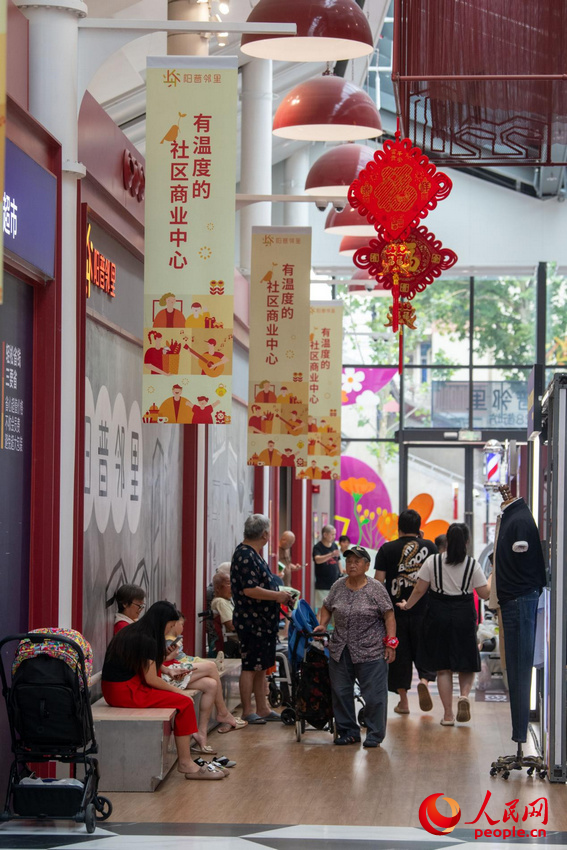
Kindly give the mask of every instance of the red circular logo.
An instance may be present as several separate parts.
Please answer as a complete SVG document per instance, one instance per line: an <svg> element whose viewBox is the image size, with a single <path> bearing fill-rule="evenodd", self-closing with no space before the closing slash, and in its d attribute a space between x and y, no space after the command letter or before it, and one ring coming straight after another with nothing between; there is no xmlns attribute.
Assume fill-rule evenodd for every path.
<svg viewBox="0 0 567 850"><path fill-rule="evenodd" d="M422 826L429 833L435 835L443 835L452 832L459 821L461 816L461 812L459 804L451 798L446 797L441 793L429 795L421 804L419 810L419 819ZM440 813L437 808L436 802L439 797L443 799L450 805L452 816L448 817Z"/></svg>

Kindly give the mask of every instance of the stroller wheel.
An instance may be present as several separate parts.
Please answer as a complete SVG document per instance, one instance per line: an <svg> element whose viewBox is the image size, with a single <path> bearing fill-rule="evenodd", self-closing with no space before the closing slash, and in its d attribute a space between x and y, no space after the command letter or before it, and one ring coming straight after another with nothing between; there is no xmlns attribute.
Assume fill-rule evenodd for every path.
<svg viewBox="0 0 567 850"><path fill-rule="evenodd" d="M268 701L272 708L276 708L282 705L283 699L282 694L280 690L275 684L271 682L269 686L269 690Z"/></svg>
<svg viewBox="0 0 567 850"><path fill-rule="evenodd" d="M288 707L284 709L281 713L281 719L284 725L294 725L296 721L296 717L294 709Z"/></svg>
<svg viewBox="0 0 567 850"><path fill-rule="evenodd" d="M108 819L112 813L113 809L111 801L105 797L101 796L96 796L93 801L96 812L96 820L103 821Z"/></svg>
<svg viewBox="0 0 567 850"><path fill-rule="evenodd" d="M366 728L366 725L364 713L364 707L361 707L358 713L358 723L360 727Z"/></svg>
<svg viewBox="0 0 567 850"><path fill-rule="evenodd" d="M297 720L295 724L296 737L296 741L299 742L301 741L302 733L302 722L298 720Z"/></svg>
<svg viewBox="0 0 567 850"><path fill-rule="evenodd" d="M95 807L93 803L89 803L86 807L84 820L86 828L88 834L92 834L95 830L96 826L96 816Z"/></svg>

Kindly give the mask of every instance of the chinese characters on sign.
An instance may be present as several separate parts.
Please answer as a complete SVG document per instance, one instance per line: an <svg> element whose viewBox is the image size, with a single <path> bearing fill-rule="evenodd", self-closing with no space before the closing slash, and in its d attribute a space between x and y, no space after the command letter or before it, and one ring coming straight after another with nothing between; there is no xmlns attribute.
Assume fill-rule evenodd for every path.
<svg viewBox="0 0 567 850"><path fill-rule="evenodd" d="M190 424L226 424L230 423L233 325L234 240L236 149L237 69L235 58L175 57L175 68L171 67L171 58L149 58L147 79L146 220L144 372L143 422Z"/></svg>
<svg viewBox="0 0 567 850"><path fill-rule="evenodd" d="M140 516L142 488L142 421L139 405L134 401L128 415L122 394L118 393L112 406L107 388L102 385L95 405L91 384L87 377L85 398L84 499L84 531L88 529L94 510L97 526L101 534L105 532L111 513L115 531L120 534L126 518L131 532L137 531Z"/></svg>
<svg viewBox="0 0 567 850"><path fill-rule="evenodd" d="M472 396L473 406L473 428L525 428L527 423L527 385L521 381L478 381L474 383ZM469 386L467 382L457 381L432 381L432 393L431 398L432 410L431 427L445 427L449 425L465 428L469 425Z"/></svg>
<svg viewBox="0 0 567 850"><path fill-rule="evenodd" d="M87 251L86 260L86 288L87 298L90 297L91 287L93 285L99 287L102 291L107 293L110 297L114 298L116 294L115 290L116 278L116 264L104 256L99 250L95 248L91 236L91 225L88 223L87 232L86 247Z"/></svg>
<svg viewBox="0 0 567 850"><path fill-rule="evenodd" d="M248 465L307 468L307 440L309 341L309 303L311 252L311 228L273 227L254 227L252 231L252 265L250 287L250 354L248 428Z"/></svg>
<svg viewBox="0 0 567 850"><path fill-rule="evenodd" d="M315 479L337 479L340 475L341 413L342 332L342 305L335 302L312 302L310 309L309 397L308 418L308 464L306 469L297 471L297 477Z"/></svg>
<svg viewBox="0 0 567 850"><path fill-rule="evenodd" d="M4 189L5 145L6 113L6 80L7 58L7 0L0 0L0 192L4 197L4 210L6 203ZM0 233L0 305L3 301L3 240Z"/></svg>
<svg viewBox="0 0 567 850"><path fill-rule="evenodd" d="M12 197L12 198L4 192L3 195L3 234L13 239L16 237L18 228L18 205L16 199Z"/></svg>
<svg viewBox="0 0 567 850"><path fill-rule="evenodd" d="M20 375L22 368L22 348L2 341L2 386L1 390L2 406L0 417L0 448L9 451L24 452L24 401L21 396Z"/></svg>

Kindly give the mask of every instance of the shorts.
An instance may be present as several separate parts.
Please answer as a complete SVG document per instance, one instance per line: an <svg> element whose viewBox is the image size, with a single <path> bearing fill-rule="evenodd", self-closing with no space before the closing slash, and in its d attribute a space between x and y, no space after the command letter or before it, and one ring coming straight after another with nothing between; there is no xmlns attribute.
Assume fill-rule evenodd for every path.
<svg viewBox="0 0 567 850"><path fill-rule="evenodd" d="M276 645L276 633L258 636L247 632L240 632L239 637L243 671L264 671L275 665Z"/></svg>

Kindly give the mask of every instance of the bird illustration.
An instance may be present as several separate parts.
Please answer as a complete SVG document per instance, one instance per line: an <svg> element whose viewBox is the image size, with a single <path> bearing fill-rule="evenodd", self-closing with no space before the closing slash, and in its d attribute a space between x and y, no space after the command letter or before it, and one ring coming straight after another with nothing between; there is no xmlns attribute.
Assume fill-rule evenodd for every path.
<svg viewBox="0 0 567 850"><path fill-rule="evenodd" d="M187 114L185 113L178 112L178 120L177 124L172 125L163 138L159 144L163 144L165 140L171 142L176 140L180 130L180 122L181 118L186 117Z"/></svg>
<svg viewBox="0 0 567 850"><path fill-rule="evenodd" d="M264 276L261 280L260 282L267 282L267 283L271 282L274 273L274 269L277 267L278 263L272 263L272 270L269 270Z"/></svg>

